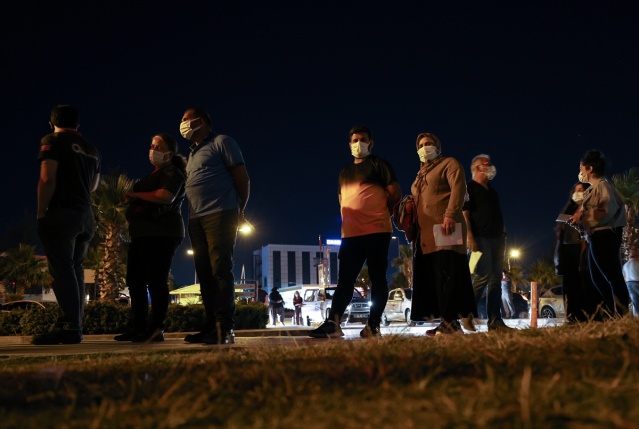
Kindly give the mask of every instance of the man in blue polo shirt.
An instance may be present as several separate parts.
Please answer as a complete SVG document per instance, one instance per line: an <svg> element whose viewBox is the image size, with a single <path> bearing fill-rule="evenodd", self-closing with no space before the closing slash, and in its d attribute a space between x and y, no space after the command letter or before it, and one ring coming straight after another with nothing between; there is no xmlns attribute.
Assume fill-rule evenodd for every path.
<svg viewBox="0 0 639 429"><path fill-rule="evenodd" d="M250 182L241 151L235 140L228 136L213 133L210 117L206 111L200 108L189 108L184 113L180 127L180 134L191 143L187 166L186 193L189 204L189 219L188 230L194 255L195 268L199 279L202 300L205 307L206 319L202 331L185 337L187 343L225 344L234 342L234 325L235 305L233 267L233 255L238 227L244 218L244 211L250 192Z"/></svg>

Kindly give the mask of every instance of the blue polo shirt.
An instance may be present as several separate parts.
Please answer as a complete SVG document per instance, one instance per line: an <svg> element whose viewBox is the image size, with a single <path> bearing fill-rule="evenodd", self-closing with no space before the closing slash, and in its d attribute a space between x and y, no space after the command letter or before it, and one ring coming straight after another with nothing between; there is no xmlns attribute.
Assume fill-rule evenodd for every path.
<svg viewBox="0 0 639 429"><path fill-rule="evenodd" d="M239 198L229 168L244 164L244 159L240 149L236 142L229 136L212 134L197 145L193 144L190 148L190 152L186 169L187 174L186 183L186 193L189 205L189 218L195 218L221 211L239 208Z"/></svg>

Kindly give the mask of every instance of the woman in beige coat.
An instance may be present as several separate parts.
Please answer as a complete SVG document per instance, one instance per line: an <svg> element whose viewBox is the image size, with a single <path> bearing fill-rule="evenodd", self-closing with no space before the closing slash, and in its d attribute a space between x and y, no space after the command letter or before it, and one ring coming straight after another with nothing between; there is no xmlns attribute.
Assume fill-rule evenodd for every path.
<svg viewBox="0 0 639 429"><path fill-rule="evenodd" d="M427 335L444 334L462 332L458 319L476 317L477 313L466 251L466 226L462 212L462 208L466 194L466 181L463 168L455 158L441 156L441 142L433 133L420 133L417 138L417 150L421 163L421 167L411 189L417 212L419 232L414 244L413 275L413 294L411 316L412 321L421 321L441 318L441 323L437 328L427 331Z"/></svg>

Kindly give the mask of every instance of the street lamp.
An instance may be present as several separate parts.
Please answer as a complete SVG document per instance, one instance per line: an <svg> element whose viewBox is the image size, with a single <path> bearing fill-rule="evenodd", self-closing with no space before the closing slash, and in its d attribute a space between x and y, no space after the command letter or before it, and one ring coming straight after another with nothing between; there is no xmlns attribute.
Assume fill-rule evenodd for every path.
<svg viewBox="0 0 639 429"><path fill-rule="evenodd" d="M252 234L255 230L254 226L247 220L245 219L238 229L240 233L244 235L248 235Z"/></svg>
<svg viewBox="0 0 639 429"><path fill-rule="evenodd" d="M401 258L400 243L399 237L395 236L390 237L397 242L397 257L398 259ZM398 265L398 271L401 271L401 266Z"/></svg>
<svg viewBox="0 0 639 429"><path fill-rule="evenodd" d="M193 249L188 249L186 253L189 255L193 257L194 253ZM197 272L194 268L194 284L197 284Z"/></svg>
<svg viewBox="0 0 639 429"><path fill-rule="evenodd" d="M509 271L511 270L510 259L512 258L516 259L520 257L521 253L519 249L511 249L508 256L507 262Z"/></svg>

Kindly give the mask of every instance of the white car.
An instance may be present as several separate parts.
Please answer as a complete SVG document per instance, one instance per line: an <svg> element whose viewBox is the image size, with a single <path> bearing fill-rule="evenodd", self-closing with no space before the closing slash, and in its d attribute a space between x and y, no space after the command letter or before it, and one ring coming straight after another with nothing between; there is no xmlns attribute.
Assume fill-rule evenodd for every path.
<svg viewBox="0 0 639 429"><path fill-rule="evenodd" d="M565 317L563 286L556 286L545 291L539 299L539 317L544 318L550 318Z"/></svg>
<svg viewBox="0 0 639 429"><path fill-rule="evenodd" d="M337 287L329 287L325 288L321 287L314 287L304 288L303 302L302 307L302 316L308 325L321 323L328 318L332 303L332 297ZM351 302L347 307L342 317L341 322L342 326L348 323L366 323L370 313L370 301L363 297L359 291L354 288Z"/></svg>
<svg viewBox="0 0 639 429"><path fill-rule="evenodd" d="M405 321L406 323L410 323L410 318L412 299L412 289L406 289L399 288L390 290L388 300L382 315L382 324L387 327L391 321Z"/></svg>

